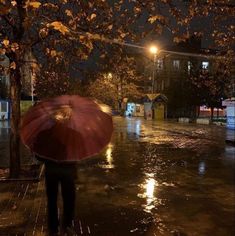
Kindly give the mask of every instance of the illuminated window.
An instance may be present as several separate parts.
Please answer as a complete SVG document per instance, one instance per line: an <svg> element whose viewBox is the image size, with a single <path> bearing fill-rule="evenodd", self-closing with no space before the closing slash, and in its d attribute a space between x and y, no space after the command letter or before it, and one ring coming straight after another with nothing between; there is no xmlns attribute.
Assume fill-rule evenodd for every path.
<svg viewBox="0 0 235 236"><path fill-rule="evenodd" d="M157 69L158 69L162 70L163 68L163 59L158 59L157 62Z"/></svg>
<svg viewBox="0 0 235 236"><path fill-rule="evenodd" d="M202 69L208 69L209 65L209 62L205 61L203 61L202 64Z"/></svg>
<svg viewBox="0 0 235 236"><path fill-rule="evenodd" d="M187 66L188 74L190 74L192 68L192 64L189 60Z"/></svg>
<svg viewBox="0 0 235 236"><path fill-rule="evenodd" d="M177 70L180 68L180 61L178 60L173 60L173 68Z"/></svg>

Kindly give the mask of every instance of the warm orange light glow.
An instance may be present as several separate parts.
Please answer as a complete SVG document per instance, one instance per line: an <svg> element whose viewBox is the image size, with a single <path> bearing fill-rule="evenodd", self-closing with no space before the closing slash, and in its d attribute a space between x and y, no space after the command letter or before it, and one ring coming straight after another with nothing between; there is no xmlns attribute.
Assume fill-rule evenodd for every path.
<svg viewBox="0 0 235 236"><path fill-rule="evenodd" d="M158 48L157 47L153 45L153 47L152 45L149 49L152 54L157 54L158 52Z"/></svg>

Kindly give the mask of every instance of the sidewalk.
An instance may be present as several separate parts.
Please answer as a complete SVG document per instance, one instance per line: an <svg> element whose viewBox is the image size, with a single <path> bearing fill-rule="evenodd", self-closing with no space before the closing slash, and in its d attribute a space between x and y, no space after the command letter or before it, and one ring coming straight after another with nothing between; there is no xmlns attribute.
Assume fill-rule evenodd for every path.
<svg viewBox="0 0 235 236"><path fill-rule="evenodd" d="M8 176L9 156L9 128L8 123L0 122L0 199L0 236L42 236L47 235L47 219L46 202L47 202L45 190L43 168L38 169L33 166L38 164L36 164L28 150L22 146L21 149L21 166L24 171L19 180L10 180L4 177ZM80 219L75 219L75 227L78 235L90 235L90 230L89 226L83 226ZM61 210L62 199L58 198L58 202Z"/></svg>
<svg viewBox="0 0 235 236"><path fill-rule="evenodd" d="M229 129L227 129L226 136L226 140L225 140L227 144L229 144L235 146L235 130Z"/></svg>
<svg viewBox="0 0 235 236"><path fill-rule="evenodd" d="M0 190L1 194L0 201L0 235L45 235L46 227L46 202L44 190L44 184L43 180L36 183L32 181L28 181L22 182L22 181L0 182Z"/></svg>
<svg viewBox="0 0 235 236"><path fill-rule="evenodd" d="M44 182L44 176L40 181L36 182L32 181L16 181L0 182L0 193L1 191L0 200L0 235L3 236L22 236L20 235L29 236L42 236L47 235L47 221L46 202L46 198ZM76 235L90 235L91 231L90 227L83 224L80 219L75 219L75 225ZM60 196L59 199L59 208L62 209L62 201Z"/></svg>

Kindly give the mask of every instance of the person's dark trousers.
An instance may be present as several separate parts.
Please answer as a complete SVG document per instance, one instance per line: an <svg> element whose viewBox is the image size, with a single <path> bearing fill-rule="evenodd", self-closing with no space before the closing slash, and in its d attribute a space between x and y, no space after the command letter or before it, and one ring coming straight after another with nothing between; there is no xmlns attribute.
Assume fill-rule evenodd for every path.
<svg viewBox="0 0 235 236"><path fill-rule="evenodd" d="M45 162L45 176L46 188L48 203L48 228L50 233L57 233L59 224L58 215L57 201L58 189L60 183L61 187L63 202L63 224L62 226L64 229L72 225L72 221L74 217L75 203L75 187L76 169L76 165L72 164L60 164L52 162Z"/></svg>
<svg viewBox="0 0 235 236"><path fill-rule="evenodd" d="M57 233L58 231L59 222L58 217L57 199L58 191L59 180L58 176L53 174L47 164L45 166L45 182L46 186L47 202L48 223L48 229L50 233Z"/></svg>
<svg viewBox="0 0 235 236"><path fill-rule="evenodd" d="M74 218L75 202L75 185L74 172L74 168L71 166L64 169L65 173L65 174L61 179L61 188L63 200L63 218L62 227L65 229L72 226L72 222Z"/></svg>

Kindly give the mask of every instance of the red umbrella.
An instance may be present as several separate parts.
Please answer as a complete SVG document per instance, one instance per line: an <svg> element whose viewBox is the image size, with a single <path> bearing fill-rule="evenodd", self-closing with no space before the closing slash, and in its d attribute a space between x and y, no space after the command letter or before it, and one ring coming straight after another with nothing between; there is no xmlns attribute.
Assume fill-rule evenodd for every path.
<svg viewBox="0 0 235 236"><path fill-rule="evenodd" d="M29 109L23 118L20 133L22 141L31 151L39 155L40 157L56 161L77 161L94 155L100 152L110 141L113 129L112 118L108 106L98 104L89 98L85 98L75 95L71 96L65 95L58 97L49 99L41 102Z"/></svg>

